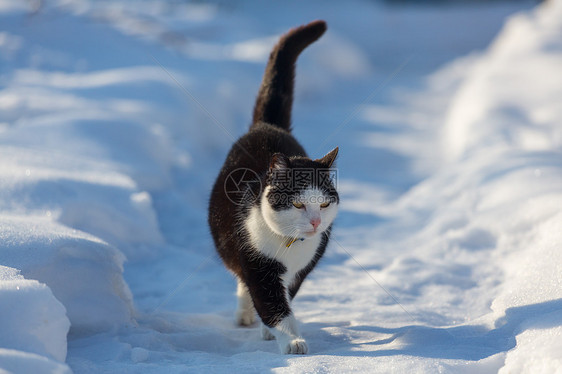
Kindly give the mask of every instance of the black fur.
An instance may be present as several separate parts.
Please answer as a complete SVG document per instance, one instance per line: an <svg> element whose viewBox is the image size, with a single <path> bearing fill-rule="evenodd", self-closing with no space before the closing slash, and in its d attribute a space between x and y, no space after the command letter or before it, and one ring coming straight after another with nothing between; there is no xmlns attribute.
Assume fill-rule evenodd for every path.
<svg viewBox="0 0 562 374"><path fill-rule="evenodd" d="M290 31L282 37L271 53L255 105L253 122L248 132L233 145L217 178L211 194L208 220L217 251L225 264L247 286L258 314L266 326L273 327L291 312L281 278L286 271L285 266L276 260L265 257L250 244L244 223L252 206L259 205L265 186L268 185L283 198L268 202L276 209L289 208L291 196L312 183L329 192L330 199L338 202L338 195L333 185L318 177L312 177L295 188L290 189L279 187L280 174L299 168L308 168L319 172L314 175L322 175L332 166L337 150L318 160L310 160L302 147L290 132L295 63L298 56L307 46L319 38L327 28L323 21L316 21ZM322 234L322 240L312 261L298 273L289 290L290 298L295 296L303 281L323 255L329 239L330 228ZM233 179L228 178L239 169L252 171L245 174L243 170ZM230 191L238 188L244 189L238 194L228 194L225 190ZM239 183L241 178L245 178L243 183Z"/></svg>
<svg viewBox="0 0 562 374"><path fill-rule="evenodd" d="M298 56L308 45L319 39L326 30L326 24L322 21L316 21L306 25L293 29L283 36L271 52L264 76L260 87L253 114L253 126L263 122L273 124L285 130L290 130L291 122L291 110L293 99L295 68L294 66Z"/></svg>

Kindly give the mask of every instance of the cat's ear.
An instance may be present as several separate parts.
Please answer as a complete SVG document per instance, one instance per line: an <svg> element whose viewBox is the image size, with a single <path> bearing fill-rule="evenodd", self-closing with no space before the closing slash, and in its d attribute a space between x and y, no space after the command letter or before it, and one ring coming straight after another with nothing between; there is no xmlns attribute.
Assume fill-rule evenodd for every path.
<svg viewBox="0 0 562 374"><path fill-rule="evenodd" d="M331 168L337 156L339 151L339 147L337 147L331 151L321 158L316 160L315 161L327 166L329 168Z"/></svg>
<svg viewBox="0 0 562 374"><path fill-rule="evenodd" d="M270 170L277 169L285 169L289 168L289 160L287 156L281 153L275 153L272 157L270 161Z"/></svg>

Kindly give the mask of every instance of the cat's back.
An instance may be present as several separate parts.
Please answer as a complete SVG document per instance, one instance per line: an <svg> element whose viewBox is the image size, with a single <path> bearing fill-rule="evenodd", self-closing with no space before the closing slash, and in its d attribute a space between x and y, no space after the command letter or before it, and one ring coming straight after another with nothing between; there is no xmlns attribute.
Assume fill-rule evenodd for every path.
<svg viewBox="0 0 562 374"><path fill-rule="evenodd" d="M253 125L251 129L235 143L230 152L225 165L231 168L245 167L251 169L258 174L267 172L271 156L276 153L283 153L289 157L294 156L306 156L305 150L289 131L285 130L273 125L261 122Z"/></svg>
<svg viewBox="0 0 562 374"><path fill-rule="evenodd" d="M288 156L307 156L304 149L289 131L277 127L266 123L253 124L253 127L234 144L228 154L215 183L211 196L210 209L223 210L228 209L234 211L238 205L228 193L227 179L243 178L232 183L243 182L237 187L244 188L256 188L252 193L259 196L268 169L271 158L275 153L282 153ZM259 183L252 184L250 178L258 179Z"/></svg>

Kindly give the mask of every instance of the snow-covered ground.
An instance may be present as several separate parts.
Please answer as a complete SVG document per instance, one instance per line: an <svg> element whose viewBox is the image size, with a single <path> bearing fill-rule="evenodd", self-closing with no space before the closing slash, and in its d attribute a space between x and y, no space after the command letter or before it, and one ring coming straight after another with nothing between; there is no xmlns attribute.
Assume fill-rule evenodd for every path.
<svg viewBox="0 0 562 374"><path fill-rule="evenodd" d="M444 6L386 6L373 1L268 3L260 2L104 1L70 0L36 2L0 0L0 372L26 373L231 372L340 372L561 373L562 361L562 0L551 0L539 6L523 2ZM246 130L267 55L276 38L289 28L315 19L326 19L330 28L325 36L302 54L298 66L294 123L295 133L313 157L340 145L338 184L343 206L326 256L303 286L293 306L311 350L308 356L280 356L275 342L261 340L258 329L234 326L235 283L215 254L205 220L209 189L232 142Z"/></svg>

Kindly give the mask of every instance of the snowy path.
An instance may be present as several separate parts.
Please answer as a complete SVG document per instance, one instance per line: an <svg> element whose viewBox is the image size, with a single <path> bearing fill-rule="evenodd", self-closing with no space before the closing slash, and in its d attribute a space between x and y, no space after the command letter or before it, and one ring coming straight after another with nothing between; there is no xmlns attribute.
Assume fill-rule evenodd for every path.
<svg viewBox="0 0 562 374"><path fill-rule="evenodd" d="M562 368L562 131L559 125L562 118L562 1L512 16L502 28L505 17L530 4L445 7L386 7L365 1L300 6L295 2L272 9L255 2L216 6L206 3L147 2L140 8L127 1L105 2L71 1L47 3L33 14L18 1L0 0L0 85L0 368L14 373L215 372L514 372L551 373ZM295 133L313 157L340 145L339 180L342 209L328 253L297 296L294 307L312 354L304 357L278 355L276 342L261 341L258 328L240 329L233 324L235 282L216 257L205 222L208 191L232 141L245 131L265 60L276 37L290 27L318 18L327 19L329 33L299 59L294 120Z"/></svg>

